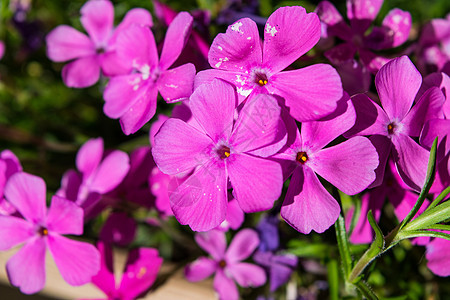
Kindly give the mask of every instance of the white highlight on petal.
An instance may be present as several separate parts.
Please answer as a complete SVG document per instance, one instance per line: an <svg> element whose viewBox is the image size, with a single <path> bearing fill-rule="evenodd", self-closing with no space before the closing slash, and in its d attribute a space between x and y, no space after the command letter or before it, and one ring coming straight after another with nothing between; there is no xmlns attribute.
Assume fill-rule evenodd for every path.
<svg viewBox="0 0 450 300"><path fill-rule="evenodd" d="M245 97L246 97L252 92L251 88L250 90L246 90L242 87L238 87L240 88L237 88L237 92L241 95Z"/></svg>
<svg viewBox="0 0 450 300"><path fill-rule="evenodd" d="M142 80L147 80L150 76L150 66L146 64L141 67L140 71L142 75Z"/></svg>
<svg viewBox="0 0 450 300"><path fill-rule="evenodd" d="M224 49L220 46L218 46L218 49L221 51Z"/></svg>
<svg viewBox="0 0 450 300"><path fill-rule="evenodd" d="M270 34L272 37L276 35L275 34L279 31L276 30L275 26L272 26L268 23L267 22L265 29L266 33Z"/></svg>
<svg viewBox="0 0 450 300"><path fill-rule="evenodd" d="M238 22L232 25L231 26L231 30L234 31L238 32L242 34L244 33L244 32L240 30L240 27L243 25L242 22Z"/></svg>

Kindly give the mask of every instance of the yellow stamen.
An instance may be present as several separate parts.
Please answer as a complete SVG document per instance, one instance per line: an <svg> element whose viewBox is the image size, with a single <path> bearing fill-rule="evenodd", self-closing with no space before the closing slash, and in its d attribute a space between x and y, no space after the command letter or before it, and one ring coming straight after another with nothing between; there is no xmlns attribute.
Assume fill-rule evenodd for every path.
<svg viewBox="0 0 450 300"><path fill-rule="evenodd" d="M306 153L307 152L302 151L297 153L296 160L301 163L305 163L308 159L308 157Z"/></svg>
<svg viewBox="0 0 450 300"><path fill-rule="evenodd" d="M137 273L137 278L139 279L143 277L147 272L147 269L145 267L141 267L139 270L138 275Z"/></svg>
<svg viewBox="0 0 450 300"><path fill-rule="evenodd" d="M48 231L45 227L42 231L43 236L44 235L48 235Z"/></svg>
<svg viewBox="0 0 450 300"><path fill-rule="evenodd" d="M230 156L230 152L225 151L224 154L227 158L228 157Z"/></svg>
<svg viewBox="0 0 450 300"><path fill-rule="evenodd" d="M268 80L259 79L258 82L259 85L262 86L266 85L268 82Z"/></svg>

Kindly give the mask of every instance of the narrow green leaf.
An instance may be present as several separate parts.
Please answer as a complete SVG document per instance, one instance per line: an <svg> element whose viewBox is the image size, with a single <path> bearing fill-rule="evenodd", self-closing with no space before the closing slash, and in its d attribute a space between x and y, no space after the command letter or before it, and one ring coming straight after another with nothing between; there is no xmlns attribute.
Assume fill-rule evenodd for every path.
<svg viewBox="0 0 450 300"><path fill-rule="evenodd" d="M377 300L379 299L376 295L368 285L367 283L362 280L359 280L359 281L355 283L355 285L361 293L366 299L373 300Z"/></svg>
<svg viewBox="0 0 450 300"><path fill-rule="evenodd" d="M439 196L429 205L425 211L426 211L433 208L437 205L443 200L450 194L450 186L443 190Z"/></svg>
<svg viewBox="0 0 450 300"><path fill-rule="evenodd" d="M416 202L412 210L408 214L405 218L400 225L400 230L413 219L414 216L416 215L424 201L427 194L433 182L435 177L436 161L436 153L438 138L436 137L431 148L430 153L428 164L426 179L424 185Z"/></svg>
<svg viewBox="0 0 450 300"><path fill-rule="evenodd" d="M396 237L396 240L399 241L404 239L408 239L417 237L421 237L425 236L432 237L443 238L449 240L450 240L450 234L435 231L425 230L415 230L411 231L403 231L399 233Z"/></svg>
<svg viewBox="0 0 450 300"><path fill-rule="evenodd" d="M404 227L403 230L409 231L414 230L418 230L430 227L435 224L442 223L450 217L450 201L447 201L431 209L426 211L419 216Z"/></svg>
<svg viewBox="0 0 450 300"><path fill-rule="evenodd" d="M377 251L379 253L383 250L384 246L384 237L382 232L373 216L373 214L371 210L369 210L367 217L370 225L375 232L376 236L375 235L375 240L371 245L370 249L369 247L369 252L373 246L374 249L371 251Z"/></svg>
<svg viewBox="0 0 450 300"><path fill-rule="evenodd" d="M450 225L442 224L435 224L425 229L438 230L450 231Z"/></svg>
<svg viewBox="0 0 450 300"><path fill-rule="evenodd" d="M330 249L333 249L330 245L319 243L312 243L308 241L295 240L291 240L288 244L288 248L287 252L288 252L299 257L308 258L316 258L320 259L325 258L330 256Z"/></svg>
<svg viewBox="0 0 450 300"><path fill-rule="evenodd" d="M336 235L339 251L341 258L343 266L345 278L348 278L352 268L352 263L351 254L349 248L349 243L347 233L345 227L345 223L343 218L341 214L340 214L335 224L335 227Z"/></svg>

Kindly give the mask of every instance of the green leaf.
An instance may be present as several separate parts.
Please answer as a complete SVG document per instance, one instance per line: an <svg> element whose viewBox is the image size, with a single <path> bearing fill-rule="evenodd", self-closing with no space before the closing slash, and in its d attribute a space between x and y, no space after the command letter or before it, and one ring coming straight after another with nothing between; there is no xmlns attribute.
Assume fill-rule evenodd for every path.
<svg viewBox="0 0 450 300"><path fill-rule="evenodd" d="M414 230L412 231L403 231L399 233L396 237L396 240L399 241L404 239L408 239L418 237L425 237L423 236L441 238L449 240L450 240L450 234L435 231L425 230Z"/></svg>
<svg viewBox="0 0 450 300"><path fill-rule="evenodd" d="M440 195L429 205L425 211L426 211L433 208L437 205L443 200L450 194L450 186L443 190Z"/></svg>
<svg viewBox="0 0 450 300"><path fill-rule="evenodd" d="M384 237L382 232L375 220L373 216L373 214L371 210L369 210L367 217L370 225L375 232L376 236L375 235L375 240L371 245L369 249L369 251L377 252L377 254L381 252L384 248Z"/></svg>
<svg viewBox="0 0 450 300"><path fill-rule="evenodd" d="M374 292L372 290L367 283L362 280L359 280L355 285L365 298L371 300L378 300L378 298Z"/></svg>
<svg viewBox="0 0 450 300"><path fill-rule="evenodd" d="M339 298L339 272L337 260L333 259L328 262L327 267L328 278L329 290L329 298L332 300L338 300Z"/></svg>
<svg viewBox="0 0 450 300"><path fill-rule="evenodd" d="M450 201L447 201L431 209L426 211L419 216L401 229L406 231L417 230L423 229L431 227L435 224L442 223L450 217Z"/></svg>
<svg viewBox="0 0 450 300"><path fill-rule="evenodd" d="M430 155L428 164L426 180L418 198L412 210L408 214L405 218L400 225L399 229L401 230L404 226L410 222L417 213L422 205L429 190L430 189L435 177L436 161L436 154L438 138L436 137L434 141L430 151Z"/></svg>
<svg viewBox="0 0 450 300"><path fill-rule="evenodd" d="M333 249L330 245L318 243L311 243L310 241L300 240L291 240L288 244L288 248L287 252L288 252L299 257L308 258L314 258L321 259L325 258L330 257L330 249Z"/></svg>

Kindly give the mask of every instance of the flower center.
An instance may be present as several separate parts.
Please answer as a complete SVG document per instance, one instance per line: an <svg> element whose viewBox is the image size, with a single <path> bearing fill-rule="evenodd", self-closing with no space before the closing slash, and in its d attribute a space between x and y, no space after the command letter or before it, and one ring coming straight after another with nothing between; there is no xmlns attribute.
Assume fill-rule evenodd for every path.
<svg viewBox="0 0 450 300"><path fill-rule="evenodd" d="M298 152L296 156L296 161L302 164L303 164L308 161L308 157L306 153L307 152L302 151L300 152Z"/></svg>
<svg viewBox="0 0 450 300"><path fill-rule="evenodd" d="M393 123L391 123L387 125L387 129L389 134L391 135L393 134L396 127L397 126Z"/></svg>
<svg viewBox="0 0 450 300"><path fill-rule="evenodd" d="M47 236L48 234L48 229L44 227L40 227L38 231L38 234L41 236Z"/></svg>
<svg viewBox="0 0 450 300"><path fill-rule="evenodd" d="M219 263L219 267L223 269L224 268L226 267L226 261L225 260L221 260Z"/></svg>
<svg viewBox="0 0 450 300"><path fill-rule="evenodd" d="M256 82L259 86L263 86L267 84L268 83L268 79L266 75L267 74L256 72L255 75L255 84Z"/></svg>
<svg viewBox="0 0 450 300"><path fill-rule="evenodd" d="M96 49L96 54L100 55L101 54L105 53L106 52L105 48L101 47L100 47Z"/></svg>
<svg viewBox="0 0 450 300"><path fill-rule="evenodd" d="M221 145L216 151L218 155L222 160L227 158L229 157L231 153L230 148L224 145Z"/></svg>

